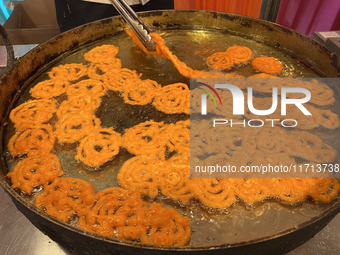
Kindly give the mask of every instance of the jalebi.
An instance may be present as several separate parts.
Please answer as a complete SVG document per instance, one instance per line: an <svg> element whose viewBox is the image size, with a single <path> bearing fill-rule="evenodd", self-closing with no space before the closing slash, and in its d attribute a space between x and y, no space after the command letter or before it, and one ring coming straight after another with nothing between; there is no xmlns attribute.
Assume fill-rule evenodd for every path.
<svg viewBox="0 0 340 255"><path fill-rule="evenodd" d="M145 105L151 102L155 95L159 90L161 86L160 84L159 84L155 81L148 79L146 80L142 80L140 81L136 80L135 82L131 82L131 84L127 83L127 84L124 88L123 92L123 96L125 103L133 105Z"/></svg>
<svg viewBox="0 0 340 255"><path fill-rule="evenodd" d="M49 154L52 150L54 146L55 142L55 137L52 126L49 124L45 124L37 126L33 126L28 124L22 124L17 128L16 132L9 141L8 145L8 149L12 156L19 156L26 153L28 157L37 156L41 156L45 154Z"/></svg>
<svg viewBox="0 0 340 255"><path fill-rule="evenodd" d="M71 85L67 88L66 94L70 97L68 98L73 97L85 94L91 94L97 97L103 96L105 94L107 90L106 86L104 86L104 83L98 80L91 79L87 79Z"/></svg>
<svg viewBox="0 0 340 255"><path fill-rule="evenodd" d="M119 153L119 150L122 143L121 136L120 134L114 131L112 127L110 128L100 128L96 129L80 140L80 144L77 148L77 154L75 159L83 162L83 163L92 167L99 167Z"/></svg>
<svg viewBox="0 0 340 255"><path fill-rule="evenodd" d="M79 141L100 126L100 119L96 118L92 113L75 111L66 114L61 117L56 125L56 129L55 134L57 138L59 143L73 143Z"/></svg>
<svg viewBox="0 0 340 255"><path fill-rule="evenodd" d="M34 188L48 183L52 181L58 177L64 174L59 160L56 155L52 154L45 154L45 155L34 157L29 157L24 159L20 161L14 166L13 170L7 174L7 177L11 178L12 185L10 186L14 189L18 188L19 189L27 194L30 194Z"/></svg>
<svg viewBox="0 0 340 255"><path fill-rule="evenodd" d="M86 61L92 62L95 63L111 63L120 62L120 60L116 58L117 53L118 55L119 48L113 45L101 45L103 46L98 46L94 48L88 52L84 55Z"/></svg>
<svg viewBox="0 0 340 255"><path fill-rule="evenodd" d="M55 178L53 182L44 186L44 192L36 196L35 201L35 206L50 215L64 222L68 222L74 217L78 214L82 215L89 211L95 203L95 193L94 189L91 184L83 180L72 178Z"/></svg>
<svg viewBox="0 0 340 255"><path fill-rule="evenodd" d="M21 124L28 124L37 125L41 124L46 123L51 119L56 111L56 101L43 99L39 99L37 100L29 100L26 102L21 104L12 110L9 117L13 123L17 126Z"/></svg>
<svg viewBox="0 0 340 255"><path fill-rule="evenodd" d="M64 93L65 93L69 85L69 81L61 79L59 79L53 78L55 79L45 80L40 82L30 89L30 93L32 97L40 99L41 98L47 98L45 99L51 98L62 95Z"/></svg>
<svg viewBox="0 0 340 255"><path fill-rule="evenodd" d="M190 91L186 84L180 83L176 83L165 86L157 91L154 99L153 104L156 108L161 111L170 114L179 113L183 113L190 114Z"/></svg>
<svg viewBox="0 0 340 255"><path fill-rule="evenodd" d="M283 68L282 64L272 57L268 57L262 56L264 57L258 57L252 60L251 63L256 69L262 72L272 74L280 73L283 69Z"/></svg>
<svg viewBox="0 0 340 255"><path fill-rule="evenodd" d="M50 72L47 73L51 79L55 79L53 78L69 81L74 81L79 80L79 79L87 74L87 66L86 66L82 64L78 64L74 63L75 64L70 64L60 65L56 67L53 67Z"/></svg>

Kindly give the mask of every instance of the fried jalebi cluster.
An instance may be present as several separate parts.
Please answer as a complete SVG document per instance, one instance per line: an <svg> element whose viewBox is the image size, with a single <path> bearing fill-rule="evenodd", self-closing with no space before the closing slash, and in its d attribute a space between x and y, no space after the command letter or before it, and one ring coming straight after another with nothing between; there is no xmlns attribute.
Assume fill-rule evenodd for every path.
<svg viewBox="0 0 340 255"><path fill-rule="evenodd" d="M124 99L125 103L133 105L146 105L152 103L159 111L163 111L168 114L183 113L189 114L189 103L186 99L189 93L189 89L186 84L179 83L167 85L163 87L155 81L148 79L142 80L136 71L126 68L122 68L120 59L116 57L119 49L115 46L111 45L103 45L94 48L85 54L84 59L89 62L88 66L81 64L70 64L60 65L51 69L48 76L52 79L40 82L30 90L32 96L39 99L47 99L56 97L66 93L70 99L63 102L63 108L73 104L69 97L83 96L89 97L92 94L97 102L100 96L103 96L107 90L119 91ZM60 110L58 115L60 116Z"/></svg>
<svg viewBox="0 0 340 255"><path fill-rule="evenodd" d="M160 111L171 114L183 112L189 114L189 105L188 100L185 100L189 92L187 85L183 84L171 84L163 87L155 81L149 79L143 80L139 77L142 76L134 70L131 70L127 68L121 68L121 64L117 64L119 59L114 58L115 54L111 55L110 61L104 61L100 62L101 54L104 54L103 58L106 60L107 56L106 49L110 46L106 45L102 50L101 47L103 46L97 47L85 54L85 59L91 63L88 73L89 77L102 81L109 90L122 92L122 96L124 99L125 103L133 105L146 105L151 103ZM175 96L177 100L173 100Z"/></svg>
<svg viewBox="0 0 340 255"><path fill-rule="evenodd" d="M324 143L318 136L305 131L288 131L276 126L263 126L259 128L244 127L241 125L234 126L221 134L222 130L213 128L211 123L205 119L195 124L197 130L193 131L195 135L191 142L195 144L195 148L190 152L194 156L199 156L203 150L209 154L224 153L230 155L237 153L242 152L244 156L249 156L251 157L255 154L261 152L262 155L269 155L272 153L279 153L288 155L290 157L297 157L309 161L317 163L329 163L334 161L337 156L337 152L330 146ZM244 165L248 165L253 162L255 157L251 160L245 157ZM240 158L237 154L235 159Z"/></svg>
<svg viewBox="0 0 340 255"><path fill-rule="evenodd" d="M231 73L217 73L194 70L181 61L166 47L163 39L157 33L152 33L151 36L156 45L156 52L151 54L141 43L133 31L126 31L136 44L140 46L146 54L167 58L172 61L177 69L184 77L191 78L242 78L242 76ZM242 63L251 60L252 56L252 51L248 48L244 46L234 46L229 48L224 52L218 52L207 58L207 64L215 69L226 69L236 64ZM312 96L310 102L319 105L328 105L334 103L335 99L333 95L335 93L325 84L320 84L317 80L307 81L302 81L297 84L296 79L293 82L288 79L281 79L280 83L275 83L275 87L294 87L305 88L309 90ZM250 78L277 78L277 76L270 75L281 72L283 68L282 64L272 57L264 57L266 56L253 59L252 64L258 70L265 73L256 74L249 77ZM254 86L255 91L270 93L273 85L263 86L263 82L259 82L255 80L248 86Z"/></svg>
<svg viewBox="0 0 340 255"><path fill-rule="evenodd" d="M44 191L40 194L36 196L35 201L35 206L40 209L44 211L48 214L64 222L68 222L78 214L83 214L87 212L94 205L95 201L95 191L91 184L85 181L80 179L70 178L55 178L52 183L48 184L44 186Z"/></svg>
<svg viewBox="0 0 340 255"><path fill-rule="evenodd" d="M190 240L191 232L189 219L180 215L176 210L168 208L162 208L160 204L143 202L139 193L133 193L120 188L112 188L95 194L92 185L82 180L70 178L58 178L64 174L58 158L50 152L53 147L55 138L50 124L31 127L29 123L21 123L16 134L11 138L9 149L13 156L27 153L27 158L20 161L7 176L11 178L12 188L17 189L29 194L37 187L43 186L44 190L41 194L37 195L35 201L36 206L50 215L62 221L67 222L79 217L79 227L89 231L107 236L130 240L139 240L144 243L148 243L160 245L184 245ZM120 145L120 135L114 132L112 128L98 128L83 139L77 152L85 162L92 166L100 165L118 153ZM68 120L67 116L60 116L62 121ZM72 120L78 115L74 113ZM97 147L101 147L101 151L97 151ZM78 108L75 113L80 113Z"/></svg>
<svg viewBox="0 0 340 255"><path fill-rule="evenodd" d="M43 185L64 174L58 158L53 154L51 154L55 143L55 135L53 131L53 127L47 123L53 116L56 110L56 101L49 99L40 99L36 100L30 100L20 105L11 111L10 118L15 125L15 133L10 139L8 145L8 149L11 155L15 157L26 157L19 160L11 172L7 173L7 177L11 179L12 189L18 189L27 194L29 194Z"/></svg>
<svg viewBox="0 0 340 255"><path fill-rule="evenodd" d="M117 176L120 183L124 188L135 190L154 198L158 195L159 188L163 194L175 200L178 200L185 204L193 196L189 192L181 187L186 183L184 179L189 178L190 174L188 166L188 162L190 150L190 120L186 121L180 121L175 124L165 124L161 122L148 121L126 130L123 139L123 145L129 152L138 156L126 161ZM168 154L177 154L168 160L166 159ZM172 166L178 166L177 170Z"/></svg>
<svg viewBox="0 0 340 255"><path fill-rule="evenodd" d="M141 200L141 194L137 192L133 192L122 188L114 187L99 192L95 195L96 199L96 203L87 214L79 218L79 227L86 230L106 236L111 237L128 240L140 240L141 242L159 245L184 245L189 241L191 234L190 222L188 218L180 215L175 209L167 208L162 208L161 205L155 202L151 204Z"/></svg>
<svg viewBox="0 0 340 255"><path fill-rule="evenodd" d="M197 193L201 201L208 206L214 208L224 208L229 206L239 198L247 204L251 204L273 197L291 203L297 203L305 201L308 195L316 200L329 202L336 197L339 192L340 188L339 182L335 179L300 178L302 179L290 178L251 178L247 179L239 178L226 178L224 179L208 178L202 179L195 179L193 188Z"/></svg>
<svg viewBox="0 0 340 255"><path fill-rule="evenodd" d="M35 197L35 206L48 214L66 223L78 219L78 226L83 229L88 231L109 237L113 237L126 240L138 240L144 243L160 245L184 245L190 240L191 234L190 221L188 217L182 216L174 209L168 208L164 208L158 203L151 203L143 201L140 193L127 190L117 187L109 188L95 193L93 186L89 183L83 180L72 178L54 178L53 182L44 185L44 191Z"/></svg>
<svg viewBox="0 0 340 255"><path fill-rule="evenodd" d="M189 120L185 121L180 121L175 124L165 124L161 122L148 121L135 126L131 128L125 130L125 133L123 137L123 147L126 147L129 152L136 155L157 155L164 159L164 152L173 152L175 151L180 154L189 152L190 144L190 132L189 128L190 122Z"/></svg>
<svg viewBox="0 0 340 255"><path fill-rule="evenodd" d="M176 68L184 77L191 78L244 78L243 76L232 73L221 73L207 72L199 70L194 70L178 59L169 49L165 44L164 39L156 33L150 33L151 36L156 45L156 52L150 53L141 43L133 31L127 30L126 32L141 49L146 53L150 55L157 56L171 60ZM283 87L296 87L308 89L311 93L311 98L310 102L319 105L328 105L334 103L335 99L333 95L334 91L325 84L321 84L317 80L296 82L296 80L284 79L276 80L275 86L280 90ZM231 67L234 63L237 64L249 61L252 57L252 51L248 48L244 46L235 46L227 48L226 52L216 53L207 58L207 63L213 68L218 69ZM270 75L280 73L283 69L283 65L273 57L266 57L264 56L253 59L252 64L253 66L263 73L256 74L249 77L250 78L279 78L276 76ZM267 83L264 87L262 81L257 81L254 79L251 84L247 84L253 87L255 91L270 93L273 86Z"/></svg>
<svg viewBox="0 0 340 255"><path fill-rule="evenodd" d="M253 53L248 47L242 46L233 46L228 48L225 52L217 52L207 58L206 62L208 66L216 70L227 69L231 67L235 64L239 64L250 61L252 59Z"/></svg>
<svg viewBox="0 0 340 255"><path fill-rule="evenodd" d="M111 159L119 153L121 142L121 136L111 128L102 128L100 119L95 116L95 111L100 105L102 96L106 94L107 88L103 82L99 80L90 78L81 80L69 85L66 91L67 99L62 102L57 110L56 114L59 120L55 125L55 135L59 143L75 143L79 142L75 159L81 161L85 164L92 167L98 167ZM109 55L113 51L106 47L99 50L95 49L94 54L86 55L87 59L92 60L94 55L98 57L104 54L103 58L107 59L107 65L111 65L115 58L110 58Z"/></svg>
<svg viewBox="0 0 340 255"><path fill-rule="evenodd" d="M293 157L301 158L315 163L332 162L337 156L337 151L322 142L320 138L305 131L293 131L289 132L277 127L256 129L250 128L233 128L222 134L216 135L208 122L196 123L193 127L198 127L201 132L190 141L189 121L166 125L161 122L148 121L132 128L127 129L123 137L124 143L130 153L137 155L124 163L117 176L121 186L129 190L138 191L152 198L157 197L160 193L172 199L186 205L191 198L197 198L206 206L214 208L227 208L239 198L249 204L269 198L278 197L283 201L292 202L303 202L308 195L317 200L323 200L323 195L327 194L324 201L328 201L336 196L340 189L340 185L336 179L270 179L242 179L190 178L190 152L194 156L205 154L219 154L205 159L211 161L209 165L216 164L223 156L223 164L230 163L234 165L257 165L267 163L276 164L297 164ZM175 151L177 153L168 160L166 153ZM318 183L320 184L320 190L312 188ZM194 149L190 151L189 145L191 141ZM328 188L327 190L321 183L325 184ZM178 130L177 134L172 130ZM216 136L222 138L216 140ZM299 182L299 186L293 184Z"/></svg>
<svg viewBox="0 0 340 255"><path fill-rule="evenodd" d="M121 186L129 190L137 191L154 199L161 194L182 204L187 205L191 198L197 198L205 207L223 209L227 208L240 199L250 205L256 202L271 198L279 198L283 201L293 203L304 202L308 195L312 197L316 200L328 202L335 198L340 190L339 182L335 179L325 178L323 179L311 178L296 179L292 178L283 179L271 178L251 178L247 179L241 178L190 178L190 162L188 156L183 154L171 158L168 160L160 159L154 156L142 155L136 156L125 162L117 176ZM279 153L275 153L273 158L277 157ZM215 157L213 163L217 162Z"/></svg>
<svg viewBox="0 0 340 255"><path fill-rule="evenodd" d="M58 143L72 143L79 142L75 159L80 161L89 166L94 167L98 167L110 160L119 153L121 142L121 135L113 130L113 128L103 128L100 126L101 122L94 114L95 107L99 105L100 99L90 95L85 94L85 95L74 97L70 97L69 101L64 101L61 105L57 112L59 120L56 125L56 130L54 133L58 139Z"/></svg>
<svg viewBox="0 0 340 255"><path fill-rule="evenodd" d="M160 57L168 59L172 62L180 74L187 78L240 78L244 76L231 73L213 72L208 72L201 70L195 70L191 68L182 61L179 60L177 56L175 56L165 44L164 40L161 36L156 33L150 33L151 38L155 42L156 46L156 50L154 53L150 53L144 46L140 41L136 35L132 30L126 30L126 32L133 40L146 54ZM240 50L235 50L235 55L232 53L235 57L234 61L241 61L244 53Z"/></svg>
<svg viewBox="0 0 340 255"><path fill-rule="evenodd" d="M71 143L76 141L80 141L77 151L76 159L80 160L89 166L96 167L103 164L114 156L118 154L121 144L121 135L117 133L112 128L101 128L99 119L95 117L93 113L100 101L95 99L95 95L86 89L79 93L70 93L68 100L64 101L57 113L59 119L54 133L50 124L32 125L30 119L25 122L17 122L17 131L10 141L8 146L11 154L15 156L26 154L27 158L19 161L7 175L11 180L13 189L19 189L29 195L35 188L43 187L43 192L35 197L35 206L61 221L68 222L79 219L79 227L89 231L107 236L128 240L136 240L146 243L161 245L185 245L190 239L191 235L190 220L186 217L180 215L175 209L163 208L157 203L142 202L140 193L128 191L121 188L112 188L96 193L91 184L83 180L71 178L60 178L64 173L58 158L50 153L53 148L56 136L59 142Z"/></svg>
<svg viewBox="0 0 340 255"><path fill-rule="evenodd" d="M186 155L176 156L182 160L181 164L176 164L173 159L166 160L157 158L156 156L142 155L138 155L126 161L120 170L117 176L121 186L129 190L137 191L152 198L158 197L160 190L164 196L165 195L174 200L179 201L184 205L188 203L189 199L194 196L188 184L191 182L190 176L189 159Z"/></svg>
<svg viewBox="0 0 340 255"><path fill-rule="evenodd" d="M208 57L207 56L206 64L210 67L216 70L228 69L232 67L236 64L239 64L247 62L251 60L253 56L253 52L247 47L243 46L233 46L228 48L225 52L217 52ZM251 61L251 65L257 70L263 72L263 73L274 74L280 73L283 69L283 65L275 59L276 58L263 56L255 58Z"/></svg>

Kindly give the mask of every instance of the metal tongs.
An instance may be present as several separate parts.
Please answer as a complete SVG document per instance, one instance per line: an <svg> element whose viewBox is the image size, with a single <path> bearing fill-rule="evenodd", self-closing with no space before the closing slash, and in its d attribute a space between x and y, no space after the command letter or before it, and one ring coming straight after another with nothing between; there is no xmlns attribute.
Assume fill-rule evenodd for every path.
<svg viewBox="0 0 340 255"><path fill-rule="evenodd" d="M152 32L152 31L137 15L131 7L123 0L109 0L111 3L117 10L121 15L125 21L129 24L139 39L146 48L148 51L152 52L156 51L156 49L155 44L151 38L152 37L148 34Z"/></svg>

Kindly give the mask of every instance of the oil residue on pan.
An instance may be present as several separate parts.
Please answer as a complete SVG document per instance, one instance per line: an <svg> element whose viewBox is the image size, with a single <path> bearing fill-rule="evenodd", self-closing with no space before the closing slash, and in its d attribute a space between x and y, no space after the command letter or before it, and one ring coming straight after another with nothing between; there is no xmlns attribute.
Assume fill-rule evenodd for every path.
<svg viewBox="0 0 340 255"><path fill-rule="evenodd" d="M270 236L294 227L319 215L332 204L319 203L309 200L296 206L288 204L279 203L274 200L259 202L252 206L247 206L240 202L226 209L221 210L206 208L196 200L192 200L186 208L166 197L157 196L156 201L167 207L176 208L181 214L190 217L192 233L189 246L233 244ZM235 45L246 46L253 49L254 57L265 55L274 57L285 65L281 77L319 77L315 72L287 53L275 49L259 42L215 30L204 29L195 31L190 30L158 31L165 40L168 47L183 61L191 67L198 70L207 69L205 65L206 58L215 52L224 51L229 47ZM16 103L16 107L30 99L29 89L35 86L38 82L48 79L47 72L54 66L70 63L79 63L86 64L84 60L84 54L94 47L106 44L112 44L120 47L117 57L121 60L123 68L128 68L143 74L142 78L154 80L164 86L169 84L181 82L189 84L189 80L181 76L170 61L146 56L139 48L135 46L126 34L121 34L109 39L93 43L76 51L60 57L60 59L44 70L23 91ZM126 129L137 125L148 120L161 121L172 123L190 118L185 114L166 114L156 110L152 105L136 106L125 104L119 92L108 91L102 98L101 106L96 110L96 115L101 121L101 127L113 127L116 132L123 134ZM54 152L59 158L66 177L72 177L82 179L92 184L97 192L106 188L118 186L117 174L124 162L134 156L122 148L119 155L99 168L91 168L74 159L77 144L57 144L54 148ZM239 74L247 77L256 73L250 65L241 64L231 68L231 72L235 71ZM334 138L339 137L336 130L329 136L317 129L317 134L328 142L336 143ZM5 145L14 134L14 127L11 123L6 129ZM9 170L12 170L18 159L8 155L6 159ZM62 96L57 98L59 105L66 98ZM332 106L332 110L336 109L338 101ZM52 125L57 121L55 117L51 121ZM30 195L27 199L34 200Z"/></svg>

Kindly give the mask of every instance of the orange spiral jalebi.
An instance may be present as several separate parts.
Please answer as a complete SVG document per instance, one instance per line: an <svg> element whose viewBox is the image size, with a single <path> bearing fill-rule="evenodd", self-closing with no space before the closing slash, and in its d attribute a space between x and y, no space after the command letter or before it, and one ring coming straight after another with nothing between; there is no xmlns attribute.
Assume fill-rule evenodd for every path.
<svg viewBox="0 0 340 255"><path fill-rule="evenodd" d="M212 55L208 57L206 61L207 65L216 70L225 69L227 69L233 66L234 64L234 62L229 53L225 52L217 52Z"/></svg>
<svg viewBox="0 0 340 255"><path fill-rule="evenodd" d="M155 81L148 79L146 80L142 80L138 82L132 81L130 84L128 81L123 91L123 96L125 103L133 105L145 105L151 102L158 90L161 86Z"/></svg>
<svg viewBox="0 0 340 255"><path fill-rule="evenodd" d="M82 64L78 64L74 63L75 64L70 64L60 65L56 67L53 67L50 72L47 73L51 79L55 79L53 78L69 81L75 81L79 79L87 74L87 66L86 66Z"/></svg>
<svg viewBox="0 0 340 255"><path fill-rule="evenodd" d="M76 83L69 86L66 92L66 93L69 97L73 97L85 94L91 94L97 97L101 97L102 96L106 93L107 89L103 82L102 82L98 80L91 79L87 79Z"/></svg>
<svg viewBox="0 0 340 255"><path fill-rule="evenodd" d="M148 121L143 123L142 123L133 127L129 129L126 129L123 138L123 147L126 147L129 152L136 155L146 154L150 154L156 155L157 153L164 152L165 150L166 141L163 138L165 138L159 134L166 129L166 127L163 122Z"/></svg>
<svg viewBox="0 0 340 255"><path fill-rule="evenodd" d="M57 138L59 143L73 143L79 141L94 130L100 126L100 120L93 115L92 113L75 111L67 114L62 117L56 125L56 129L55 134Z"/></svg>
<svg viewBox="0 0 340 255"><path fill-rule="evenodd" d="M62 95L64 93L65 93L69 85L69 81L61 79L53 78L53 79L41 81L32 88L30 89L30 93L32 97L37 98L47 98L45 99L51 98Z"/></svg>
<svg viewBox="0 0 340 255"><path fill-rule="evenodd" d="M164 168L163 163L154 157L148 158L150 157L142 155L134 157L126 161L121 168L117 176L121 186L129 190L136 191L154 198L158 195L158 184L156 180L159 170L157 173L157 168Z"/></svg>
<svg viewBox="0 0 340 255"><path fill-rule="evenodd" d="M83 180L72 178L55 178L52 183L44 186L44 192L36 196L35 202L35 206L50 215L64 222L68 222L74 217L78 214L81 215L86 214L92 207L95 203L95 193L94 189L91 184Z"/></svg>
<svg viewBox="0 0 340 255"><path fill-rule="evenodd" d="M119 150L122 143L121 135L113 130L112 126L111 128L100 128L96 129L90 133L85 137L81 139L79 146L77 148L77 154L74 158L83 162L83 163L92 167L99 167L119 153Z"/></svg>
<svg viewBox="0 0 340 255"><path fill-rule="evenodd" d="M95 63L112 63L118 61L116 57L117 53L118 55L119 48L113 45L101 45L103 46L98 46L94 48L88 52L84 55L86 61L92 62Z"/></svg>
<svg viewBox="0 0 340 255"><path fill-rule="evenodd" d="M18 127L16 132L9 141L8 145L8 149L12 156L19 156L26 153L28 157L36 156L40 155L49 154L53 148L55 143L55 137L52 126L48 124L36 126L32 126L28 124L23 124Z"/></svg>
<svg viewBox="0 0 340 255"><path fill-rule="evenodd" d="M111 74L111 75L105 77L106 80L105 85L106 85L108 89L115 91L125 91L126 88L128 88L127 84L131 85L132 84L137 84L141 81L140 76L136 71L125 68L121 68L119 72Z"/></svg>
<svg viewBox="0 0 340 255"><path fill-rule="evenodd" d="M169 85L165 86L158 90L156 94L154 99L153 104L156 108L161 111L170 114L179 113L183 113L190 114L190 91L186 84L180 83L176 83Z"/></svg>
<svg viewBox="0 0 340 255"><path fill-rule="evenodd" d="M251 64L258 70L265 73L273 74L280 73L283 69L283 65L274 58L272 57L268 57L264 56L262 57L258 57L252 60Z"/></svg>
<svg viewBox="0 0 340 255"><path fill-rule="evenodd" d="M49 121L53 116L56 111L56 101L52 100L39 99L37 100L29 100L25 103L21 104L12 110L9 117L16 127L20 124L29 124L36 125L45 123Z"/></svg>
<svg viewBox="0 0 340 255"><path fill-rule="evenodd" d="M11 178L12 186L10 186L14 189L18 188L19 189L27 194L30 194L34 188L50 182L51 181L64 174L59 159L53 154L46 154L42 156L31 157L26 158L20 161L14 166L13 171L8 173L7 177Z"/></svg>
<svg viewBox="0 0 340 255"><path fill-rule="evenodd" d="M101 99L95 95L89 94L81 94L83 95L73 96L72 99L63 101L60 105L56 112L58 119L62 119L66 114L73 112L85 112L93 114L95 111L99 106L101 102Z"/></svg>
<svg viewBox="0 0 340 255"><path fill-rule="evenodd" d="M91 79L95 79L103 81L107 80L109 76L113 75L116 73L120 72L121 68L121 62L118 58L115 62L111 63L91 63L88 69L88 75Z"/></svg>
<svg viewBox="0 0 340 255"><path fill-rule="evenodd" d="M235 64L238 64L246 62L252 59L253 53L248 47L242 46L231 46L233 47L229 47L226 51Z"/></svg>

